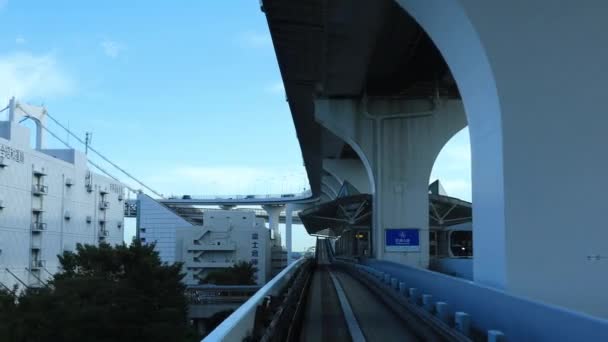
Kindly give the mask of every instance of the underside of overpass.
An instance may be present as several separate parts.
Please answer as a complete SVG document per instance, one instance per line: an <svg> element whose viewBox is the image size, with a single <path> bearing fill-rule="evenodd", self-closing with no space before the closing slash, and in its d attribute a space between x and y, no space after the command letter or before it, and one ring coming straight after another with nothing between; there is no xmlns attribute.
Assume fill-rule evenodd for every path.
<svg viewBox="0 0 608 342"><path fill-rule="evenodd" d="M429 100L438 97L459 98L458 90L446 64L428 36L414 20L393 1L388 0L370 1L359 0L355 1L345 0L332 1L316 0L295 1L267 0L263 2L263 10L266 14L285 88L313 193L320 196L323 159L359 159L360 157L349 144L333 134L315 121L314 97L335 98L386 97L405 99Z"/></svg>
<svg viewBox="0 0 608 342"><path fill-rule="evenodd" d="M286 92L312 190L324 203L337 198L336 184L350 183L373 196L365 202L376 209L372 218L370 212L366 218L373 227L366 252L376 257L420 267L428 267L430 246L427 204L427 187L432 166L440 150L452 136L466 125L458 90L448 67L429 37L415 21L393 1L311 1L293 2L268 0L263 2L263 10L266 14ZM420 250L415 253L396 253L384 249L384 229L389 228L415 228L420 230ZM402 144L410 144L409 153L399 153Z"/></svg>
<svg viewBox="0 0 608 342"><path fill-rule="evenodd" d="M354 184L367 176L368 193L372 195L372 257L417 267L428 268L431 245L426 236L430 228L427 189L430 170L436 155L453 134L468 125L471 141L475 254L474 277L476 282L521 295L608 318L607 306L599 304L597 298L608 299L603 287L607 279L602 268L608 235L588 213L604 211L602 197L590 180L600 180L599 188L608 186L604 176L608 168L602 145L607 125L601 88L608 80L607 68L602 68L608 57L600 27L605 27L606 4L596 0L588 7L573 2L554 7L551 1L497 4L472 0L439 1L387 0L308 0L300 1L264 0L261 7L266 16L313 194L328 202L336 197L330 176ZM420 230L420 253L396 253L385 249L382 241L386 228L413 227ZM575 199L556 203L548 198Z"/></svg>

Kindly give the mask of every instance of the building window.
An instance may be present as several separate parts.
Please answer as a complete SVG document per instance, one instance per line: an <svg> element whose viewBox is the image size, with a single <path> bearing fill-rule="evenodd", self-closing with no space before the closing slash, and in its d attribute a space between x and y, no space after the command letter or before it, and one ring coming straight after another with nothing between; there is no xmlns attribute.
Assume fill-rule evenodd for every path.
<svg viewBox="0 0 608 342"><path fill-rule="evenodd" d="M141 238L140 241L142 242L146 242L146 238Z"/></svg>
<svg viewBox="0 0 608 342"><path fill-rule="evenodd" d="M438 236L436 231L430 231L429 236L429 252L430 256L437 256Z"/></svg>
<svg viewBox="0 0 608 342"><path fill-rule="evenodd" d="M451 252L454 257L472 257L473 253L472 236L472 231L453 231L450 235L450 248Z"/></svg>
<svg viewBox="0 0 608 342"><path fill-rule="evenodd" d="M146 233L146 228L140 228L140 232L142 233Z"/></svg>
<svg viewBox="0 0 608 342"><path fill-rule="evenodd" d="M258 259L251 259L251 264L253 265L257 265L258 263Z"/></svg>
<svg viewBox="0 0 608 342"><path fill-rule="evenodd" d="M258 233L252 233L252 238L253 240L257 240L258 238Z"/></svg>
<svg viewBox="0 0 608 342"><path fill-rule="evenodd" d="M252 257L258 257L258 250L252 250L252 254L251 252Z"/></svg>

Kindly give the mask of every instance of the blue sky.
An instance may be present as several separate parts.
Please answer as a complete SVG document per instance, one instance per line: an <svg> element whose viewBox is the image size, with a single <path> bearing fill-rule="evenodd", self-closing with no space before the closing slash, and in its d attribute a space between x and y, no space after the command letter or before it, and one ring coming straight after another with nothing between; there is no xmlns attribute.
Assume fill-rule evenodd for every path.
<svg viewBox="0 0 608 342"><path fill-rule="evenodd" d="M86 131L93 132L93 146L163 194L216 194L297 192L308 185L266 22L258 1L78 1L0 0L0 102L4 103L13 95L26 102L45 105L49 112L83 137ZM468 149L468 131L454 138L439 158L433 173L441 177L450 193L470 200L470 160ZM294 246L301 250L313 241L296 232Z"/></svg>

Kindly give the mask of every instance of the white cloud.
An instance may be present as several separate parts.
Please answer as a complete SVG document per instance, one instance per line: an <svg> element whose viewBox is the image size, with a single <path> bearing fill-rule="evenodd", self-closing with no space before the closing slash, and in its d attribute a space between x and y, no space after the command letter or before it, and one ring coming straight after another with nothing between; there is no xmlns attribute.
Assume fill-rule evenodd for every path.
<svg viewBox="0 0 608 342"><path fill-rule="evenodd" d="M285 90L284 85L282 81L278 81L268 85L263 89L268 93L273 94L279 94L283 95L285 94Z"/></svg>
<svg viewBox="0 0 608 342"><path fill-rule="evenodd" d="M51 97L63 96L71 93L74 88L72 80L67 75L59 66L53 54L36 55L26 52L16 52L6 55L0 55L0 105L7 102L9 98L13 96L23 99L43 99Z"/></svg>
<svg viewBox="0 0 608 342"><path fill-rule="evenodd" d="M261 48L272 47L272 40L270 34L266 32L266 33L255 32L251 31L247 31L240 34L238 38L239 42L247 47L257 48Z"/></svg>
<svg viewBox="0 0 608 342"><path fill-rule="evenodd" d="M18 36L15 40L16 44L20 44L19 45L27 43L26 42L26 41L22 36Z"/></svg>
<svg viewBox="0 0 608 342"><path fill-rule="evenodd" d="M111 58L115 58L124 50L124 46L115 41L109 40L105 40L100 43L100 44L106 56L110 57Z"/></svg>
<svg viewBox="0 0 608 342"><path fill-rule="evenodd" d="M145 183L149 183L154 188L158 187L159 191L169 194L212 195L230 195L296 193L301 192L304 187L308 187L307 177L304 169L295 167L287 168L269 168L242 166L180 166L167 170L155 170L155 176L147 177Z"/></svg>

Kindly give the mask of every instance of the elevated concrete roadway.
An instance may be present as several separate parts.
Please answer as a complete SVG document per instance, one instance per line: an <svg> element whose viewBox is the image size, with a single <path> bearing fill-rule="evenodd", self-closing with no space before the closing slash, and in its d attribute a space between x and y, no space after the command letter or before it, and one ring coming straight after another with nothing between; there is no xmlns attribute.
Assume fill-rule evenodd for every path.
<svg viewBox="0 0 608 342"><path fill-rule="evenodd" d="M204 206L214 205L221 206L264 205L285 205L289 203L301 204L313 203L319 199L315 197L309 192L305 192L300 194L288 194L266 195L245 195L223 196L184 196L181 198L160 199L159 202L171 205L181 205Z"/></svg>

